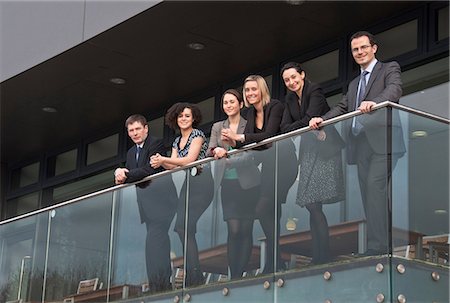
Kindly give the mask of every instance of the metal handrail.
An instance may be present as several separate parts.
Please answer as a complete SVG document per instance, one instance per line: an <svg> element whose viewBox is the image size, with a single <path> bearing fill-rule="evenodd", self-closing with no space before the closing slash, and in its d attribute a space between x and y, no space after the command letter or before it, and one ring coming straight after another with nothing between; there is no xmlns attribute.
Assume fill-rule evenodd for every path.
<svg viewBox="0 0 450 303"><path fill-rule="evenodd" d="M170 174L214 161L214 157L209 157L204 159L198 160L187 165L168 170L158 173L152 175L135 182L113 186L93 193L88 194L44 208L40 209L21 215L1 221L0 220L0 225L2 225L41 213L43 213L60 207L107 193L148 181ZM291 137L300 135L314 129L308 126L290 132L274 136L256 143L250 143L238 149L233 150L228 153L230 155L238 154L251 149ZM450 120L448 119L431 114L415 109L389 101L384 101L384 102L377 104L373 107L373 111L387 107L391 107L411 113L443 123L450 124ZM359 115L363 114L359 109L322 122L321 127L337 123Z"/></svg>

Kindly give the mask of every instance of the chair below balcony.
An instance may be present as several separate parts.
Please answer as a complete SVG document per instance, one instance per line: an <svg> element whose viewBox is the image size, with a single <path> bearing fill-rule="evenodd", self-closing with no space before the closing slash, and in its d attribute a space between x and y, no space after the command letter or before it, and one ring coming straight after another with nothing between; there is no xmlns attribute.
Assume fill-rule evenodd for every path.
<svg viewBox="0 0 450 303"><path fill-rule="evenodd" d="M127 299L131 297L139 296L142 292L142 285L128 285L128 284L112 286L109 289L105 288L97 289L98 278L93 279L80 281L78 289L77 294L71 295L64 298L63 303L91 302L104 302L108 296L110 300L115 300L119 299L123 300Z"/></svg>
<svg viewBox="0 0 450 303"><path fill-rule="evenodd" d="M92 278L94 279L89 279L80 281L78 286L76 295L82 294L90 292L97 290L98 283L99 279L97 278ZM74 297L75 299L75 294L71 296L64 299L63 303L73 303L75 302Z"/></svg>

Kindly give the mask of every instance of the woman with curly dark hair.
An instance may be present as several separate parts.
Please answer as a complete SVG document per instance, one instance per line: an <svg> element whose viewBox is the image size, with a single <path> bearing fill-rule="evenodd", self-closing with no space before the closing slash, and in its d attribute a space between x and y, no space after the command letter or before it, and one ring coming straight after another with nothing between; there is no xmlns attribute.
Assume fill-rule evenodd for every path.
<svg viewBox="0 0 450 303"><path fill-rule="evenodd" d="M192 176L186 176L187 181L189 177L189 185L188 200L186 198L187 182L185 181L182 188L177 208L177 217L175 226L175 230L178 234L182 243L185 248L186 258L185 271L186 269L186 286L191 286L201 284L204 280L200 265L198 253L198 247L196 239L196 226L199 219L211 203L213 196L214 186L210 168L209 166L204 166L198 169L199 173ZM150 162L152 167L156 168L161 166L167 169L173 169L207 157L207 147L206 138L203 132L196 128L200 123L202 118L200 110L196 105L188 103L175 103L167 112L165 119L168 126L175 130L180 130L180 136L176 137L172 145L172 153L170 157L166 157L159 154L152 156ZM188 201L188 219L185 223L186 206ZM186 246L184 246L186 233L187 235Z"/></svg>

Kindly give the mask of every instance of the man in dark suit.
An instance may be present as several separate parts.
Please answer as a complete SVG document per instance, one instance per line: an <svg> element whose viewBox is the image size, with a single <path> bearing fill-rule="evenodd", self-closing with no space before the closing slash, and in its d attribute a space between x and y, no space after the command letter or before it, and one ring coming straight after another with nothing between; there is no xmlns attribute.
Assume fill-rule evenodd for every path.
<svg viewBox="0 0 450 303"><path fill-rule="evenodd" d="M170 243L168 231L175 214L177 201L176 190L170 174L150 181L138 184L136 188L137 199L141 221L141 223L145 223L147 228L146 247L146 264L150 290L154 292L163 290L170 289L171 264L170 263ZM128 183L137 181L147 176L160 172L164 168L154 169L150 166L150 156L158 153L163 154L165 150L161 140L148 135L148 125L146 119L141 115L132 115L127 119L125 124L129 136L135 144L130 148L127 154L126 168L117 168L115 171L115 180L116 184Z"/></svg>
<svg viewBox="0 0 450 303"><path fill-rule="evenodd" d="M383 254L388 252L388 213L389 207L388 191L391 173L395 166L397 161L405 153L405 147L398 112L394 110L391 117L388 110L380 110L367 115L358 116L348 121L343 129L347 144L347 159L349 164L356 164L364 209L366 215L368 231L367 238L367 255ZM360 66L361 72L349 85L347 93L337 105L321 117L312 118L308 124L314 129L318 129L322 121L359 109L364 113L369 113L376 104L385 101L390 101L398 103L402 93L401 71L398 62L381 63L375 57L378 47L373 35L368 32L360 31L351 36L350 42L352 55L356 63ZM389 141L388 131L392 132L392 137ZM389 131L387 127L392 127Z"/></svg>

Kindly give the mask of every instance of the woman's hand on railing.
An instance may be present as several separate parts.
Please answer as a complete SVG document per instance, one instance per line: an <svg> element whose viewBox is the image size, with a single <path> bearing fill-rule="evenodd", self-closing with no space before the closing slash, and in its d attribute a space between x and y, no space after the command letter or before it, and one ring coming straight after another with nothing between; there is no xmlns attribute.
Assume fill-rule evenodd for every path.
<svg viewBox="0 0 450 303"><path fill-rule="evenodd" d="M156 154L151 156L150 159L150 163L151 167L155 169L160 167L162 166L165 158L158 153Z"/></svg>
<svg viewBox="0 0 450 303"><path fill-rule="evenodd" d="M215 159L219 159L225 157L226 157L227 153L227 150L221 147L217 147L213 149L212 153Z"/></svg>

